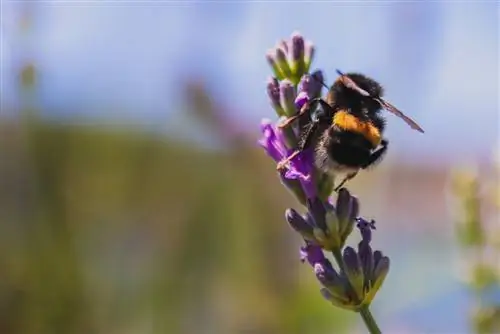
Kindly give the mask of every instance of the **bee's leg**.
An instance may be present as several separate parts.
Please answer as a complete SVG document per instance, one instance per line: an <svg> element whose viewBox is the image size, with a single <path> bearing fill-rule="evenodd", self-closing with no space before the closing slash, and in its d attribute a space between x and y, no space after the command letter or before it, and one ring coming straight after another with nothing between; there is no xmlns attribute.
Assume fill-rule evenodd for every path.
<svg viewBox="0 0 500 334"><path fill-rule="evenodd" d="M277 169L280 170L284 169L290 161L306 148L310 146L312 140L315 132L318 126L318 122L312 122L302 137L302 139L299 144L297 149L290 155L286 158L280 161L277 165Z"/></svg>
<svg viewBox="0 0 500 334"><path fill-rule="evenodd" d="M381 147L372 153L368 160L365 164L363 164L362 168L365 169L381 161L383 158L388 148L388 141L384 139L384 140L381 141Z"/></svg>
<svg viewBox="0 0 500 334"><path fill-rule="evenodd" d="M302 107L298 114L295 115L290 117L280 124L278 126L279 128L283 128L287 127L302 116L310 110L309 108L310 106L310 102L306 102Z"/></svg>
<svg viewBox="0 0 500 334"><path fill-rule="evenodd" d="M295 115L290 117L280 124L279 123L278 128L283 128L287 127L292 123L312 109L313 105L319 102L321 103L323 99L317 98L315 98L310 101L306 102L302 107L298 114Z"/></svg>
<svg viewBox="0 0 500 334"><path fill-rule="evenodd" d="M345 177L337 187L335 187L334 191L337 192L343 187L346 182L354 178L358 173L358 171L352 173L350 173Z"/></svg>

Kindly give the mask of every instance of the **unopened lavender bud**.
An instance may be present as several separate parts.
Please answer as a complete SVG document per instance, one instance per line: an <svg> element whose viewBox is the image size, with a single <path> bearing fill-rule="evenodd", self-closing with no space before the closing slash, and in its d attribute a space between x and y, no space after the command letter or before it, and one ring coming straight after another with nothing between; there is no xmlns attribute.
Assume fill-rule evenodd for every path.
<svg viewBox="0 0 500 334"><path fill-rule="evenodd" d="M374 266L376 267L380 261L382 259L383 255L381 251L378 250L373 253L374 261Z"/></svg>
<svg viewBox="0 0 500 334"><path fill-rule="evenodd" d="M322 83L322 71L318 71L310 75L311 74L307 74L303 75L299 84L299 94L305 93L310 99L316 98L321 95Z"/></svg>
<svg viewBox="0 0 500 334"><path fill-rule="evenodd" d="M385 256L383 256L378 262L374 270L373 277L374 275L374 281L378 281L382 279L383 280L387 274L389 270L390 265L390 261L389 257Z"/></svg>
<svg viewBox="0 0 500 334"><path fill-rule="evenodd" d="M335 306L341 308L353 311L357 309L357 307L352 305L351 301L346 299L342 297L339 297L333 294L330 290L326 288L322 288L320 291L323 297L324 298Z"/></svg>
<svg viewBox="0 0 500 334"><path fill-rule="evenodd" d="M304 56L305 68L305 72L308 72L310 68L310 66L314 58L315 50L314 44L310 41L306 41L305 44Z"/></svg>
<svg viewBox="0 0 500 334"><path fill-rule="evenodd" d="M284 173L280 173L279 175L281 183L291 192L302 205L306 205L306 198L307 198L299 180L293 179L292 179L285 177Z"/></svg>
<svg viewBox="0 0 500 334"><path fill-rule="evenodd" d="M358 245L358 252L361 263L363 270L364 276L364 288L369 289L371 285L371 280L373 279L374 263L374 259L372 250L370 244L362 240Z"/></svg>
<svg viewBox="0 0 500 334"><path fill-rule="evenodd" d="M282 73L280 68L274 56L275 56L275 53L273 49L270 49L266 54L266 59L268 63L271 67L275 76L278 80L282 80L284 78L284 74Z"/></svg>
<svg viewBox="0 0 500 334"><path fill-rule="evenodd" d="M304 55L305 51L304 40L301 34L297 32L292 34L291 40L290 51L289 53L291 68L293 74L294 82L298 83L300 79L305 72L306 67L305 66Z"/></svg>
<svg viewBox="0 0 500 334"><path fill-rule="evenodd" d="M295 102L296 94L294 86L290 80L284 79L280 84L280 97L281 105L286 115L291 116L295 115L297 112L295 106Z"/></svg>
<svg viewBox="0 0 500 334"><path fill-rule="evenodd" d="M309 225L305 219L296 211L293 209L287 209L285 215L287 221L294 230L301 234L304 239L308 241L314 241L313 226Z"/></svg>
<svg viewBox="0 0 500 334"><path fill-rule="evenodd" d="M278 80L274 77L269 77L267 83L267 93L270 100L272 106L275 110L277 112L278 116L285 116L285 114L280 102L280 89Z"/></svg>
<svg viewBox="0 0 500 334"><path fill-rule="evenodd" d="M307 206L309 213L313 220L315 225L316 226L322 230L325 231L327 230L327 227L325 219L326 210L324 205L323 205L322 201L317 198L312 198L314 199L309 199L307 202Z"/></svg>
<svg viewBox="0 0 500 334"><path fill-rule="evenodd" d="M288 54L289 50L288 44L286 40L282 40L278 43L278 47L282 48L285 52L285 54Z"/></svg>
<svg viewBox="0 0 500 334"><path fill-rule="evenodd" d="M376 294L381 287L389 271L390 265L390 261L388 257L382 256L376 263L374 271L370 289L367 293L363 301L363 304L368 305L372 302ZM382 254L379 252L380 256ZM376 254L377 252L373 253Z"/></svg>
<svg viewBox="0 0 500 334"><path fill-rule="evenodd" d="M325 231L317 227L316 226L313 230L313 234L316 241L320 244L323 249L329 250L330 248L328 237Z"/></svg>
<svg viewBox="0 0 500 334"><path fill-rule="evenodd" d="M358 255L354 249L348 246L344 249L343 256L343 260L345 267L345 273L355 292L359 299L362 300L364 296L364 275L360 260Z"/></svg>
<svg viewBox="0 0 500 334"><path fill-rule="evenodd" d="M276 47L275 54L275 60L285 78L289 78L292 76L292 72L289 65L285 51L285 50L280 47Z"/></svg>
<svg viewBox="0 0 500 334"><path fill-rule="evenodd" d="M348 302L350 299L347 290L347 282L337 273L333 267L327 267L317 262L314 266L314 271L318 280L320 281L323 286L327 288L332 295L345 302Z"/></svg>
<svg viewBox="0 0 500 334"><path fill-rule="evenodd" d="M351 233L354 227L355 218L358 214L359 210L359 203L356 197L351 196L349 192L346 188L339 189L336 206L337 214L339 220L340 232L342 240L346 240Z"/></svg>
<svg viewBox="0 0 500 334"><path fill-rule="evenodd" d="M328 233L328 238L329 240L328 245L328 249L332 251L335 250L341 249L342 245L342 242L339 231L339 221L334 211L328 211L325 216L325 220Z"/></svg>
<svg viewBox="0 0 500 334"><path fill-rule="evenodd" d="M312 85L310 93L312 97L318 97L321 95L321 91L323 87L324 79L323 72L320 70L316 70L310 75L312 80Z"/></svg>

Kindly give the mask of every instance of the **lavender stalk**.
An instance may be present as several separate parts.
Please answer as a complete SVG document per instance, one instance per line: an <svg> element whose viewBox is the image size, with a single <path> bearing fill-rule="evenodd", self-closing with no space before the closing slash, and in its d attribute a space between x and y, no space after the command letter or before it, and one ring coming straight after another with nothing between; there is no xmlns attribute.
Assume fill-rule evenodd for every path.
<svg viewBox="0 0 500 334"><path fill-rule="evenodd" d="M334 181L333 176L317 169L314 163L314 153L312 149L306 149L291 159L288 169L279 173L280 180L295 196L305 209L303 214L292 208L286 210L285 217L290 226L300 235L305 244L300 248L301 260L310 264L321 286L320 291L324 298L334 306L359 313L370 333L382 333L369 309L376 294L380 289L389 271L390 261L380 250L373 251L371 247L372 232L375 228L374 221L368 221L358 216L360 208L359 200L345 188L340 189L335 200L330 198ZM281 41L276 48L268 52L267 58L275 77L269 80L267 91L272 105L281 121L295 115L308 100L321 96L323 76L322 71L315 71L312 75L308 73L315 51L313 43L307 41L298 33L294 33L289 41ZM259 142L266 152L276 163L289 156L294 152L297 146L299 131L298 127L281 128L266 119L261 126L263 136ZM356 226L362 238L357 248L346 246L346 241ZM325 252L332 254L338 268L326 257Z"/></svg>

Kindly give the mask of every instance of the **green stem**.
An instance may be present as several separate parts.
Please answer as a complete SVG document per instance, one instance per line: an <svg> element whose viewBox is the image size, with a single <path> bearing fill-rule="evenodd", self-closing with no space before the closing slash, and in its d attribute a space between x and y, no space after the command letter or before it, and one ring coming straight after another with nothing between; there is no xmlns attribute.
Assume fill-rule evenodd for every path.
<svg viewBox="0 0 500 334"><path fill-rule="evenodd" d="M370 310L368 305L364 305L360 308L359 312L370 334L380 334L382 333L375 320ZM341 253L340 249L332 251L334 257L341 271L345 272L344 268L344 264ZM355 291L350 284L349 283L349 287L351 291Z"/></svg>
<svg viewBox="0 0 500 334"><path fill-rule="evenodd" d="M380 334L382 333L375 320L368 306L369 305L362 306L359 312L370 334Z"/></svg>

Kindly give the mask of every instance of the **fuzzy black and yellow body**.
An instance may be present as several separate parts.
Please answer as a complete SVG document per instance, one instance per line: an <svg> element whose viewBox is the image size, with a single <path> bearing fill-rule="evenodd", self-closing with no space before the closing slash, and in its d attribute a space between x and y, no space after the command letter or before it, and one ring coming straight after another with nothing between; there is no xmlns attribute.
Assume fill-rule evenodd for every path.
<svg viewBox="0 0 500 334"><path fill-rule="evenodd" d="M288 121L282 126L286 126L295 120L308 114L309 120L306 126L301 129L301 140L298 148L292 157L308 147L315 146L315 164L319 169L336 174L347 174L335 190L340 189L346 181L353 178L361 169L365 169L381 161L388 146L388 141L383 137L385 126L385 120L381 114L382 108L393 108L392 112L403 118L411 126L423 132L418 125L394 107L382 99L383 89L379 83L364 75L357 73L342 74L338 71L340 76L329 89L326 101L320 98L312 100L305 104L299 114ZM282 168L291 158L291 156L279 164L278 168Z"/></svg>

